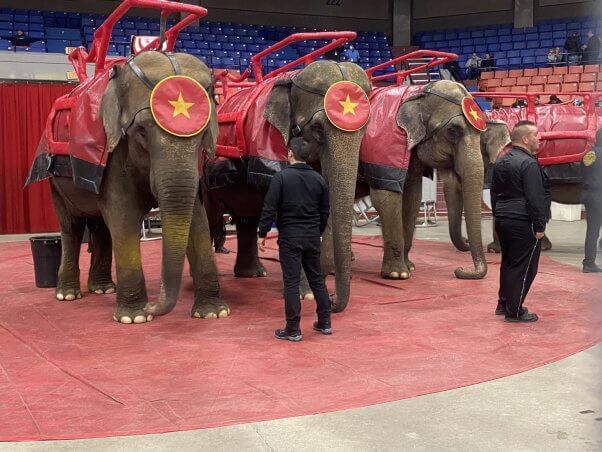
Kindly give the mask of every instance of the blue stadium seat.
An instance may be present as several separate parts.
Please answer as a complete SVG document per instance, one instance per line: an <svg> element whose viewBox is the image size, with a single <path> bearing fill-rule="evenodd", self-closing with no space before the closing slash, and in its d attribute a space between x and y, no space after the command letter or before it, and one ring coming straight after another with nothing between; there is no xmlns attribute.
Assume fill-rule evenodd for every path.
<svg viewBox="0 0 602 452"><path fill-rule="evenodd" d="M504 43L500 44L500 50L505 51L512 50L513 48L513 44L510 42L506 42L508 43Z"/></svg>
<svg viewBox="0 0 602 452"><path fill-rule="evenodd" d="M546 39L553 39L553 32L549 31L551 32L543 32L539 33L539 38L543 40Z"/></svg>
<svg viewBox="0 0 602 452"><path fill-rule="evenodd" d="M507 52L507 57L510 58L515 58L520 56L521 52L520 50L511 50Z"/></svg>
<svg viewBox="0 0 602 452"><path fill-rule="evenodd" d="M33 38L44 38L45 36L43 31L30 31L29 34L30 37Z"/></svg>
<svg viewBox="0 0 602 452"><path fill-rule="evenodd" d="M475 52L479 53L477 54L483 53L487 51L487 46L485 45L478 45L476 46L475 47Z"/></svg>
<svg viewBox="0 0 602 452"><path fill-rule="evenodd" d="M471 37L474 38L482 38L484 36L484 32L480 30L476 30L471 32Z"/></svg>
<svg viewBox="0 0 602 452"><path fill-rule="evenodd" d="M566 31L562 30L564 31L554 31L552 35L552 36L554 39L559 38L566 38L567 34Z"/></svg>
<svg viewBox="0 0 602 452"><path fill-rule="evenodd" d="M512 35L512 42L524 42L525 40L524 35L522 34L518 35Z"/></svg>
<svg viewBox="0 0 602 452"><path fill-rule="evenodd" d="M494 59L498 60L500 59L504 59L507 57L507 53L502 51L500 52L494 52L493 55Z"/></svg>
<svg viewBox="0 0 602 452"><path fill-rule="evenodd" d="M504 58L502 58L496 61L496 65L500 67L506 67L508 64L508 59Z"/></svg>
<svg viewBox="0 0 602 452"><path fill-rule="evenodd" d="M489 52L496 52L500 50L501 50L500 45L500 44L495 43L497 44L489 44L487 47Z"/></svg>
<svg viewBox="0 0 602 452"><path fill-rule="evenodd" d="M507 64L505 65L516 66L517 66L521 64L521 58L519 57L515 57L517 58L509 58Z"/></svg>
<svg viewBox="0 0 602 452"><path fill-rule="evenodd" d="M497 30L493 29L486 29L484 32L484 36L487 37L496 37L498 33L497 34Z"/></svg>
<svg viewBox="0 0 602 452"><path fill-rule="evenodd" d="M525 39L528 41L535 41L539 39L539 34L537 33L529 33L525 35Z"/></svg>
<svg viewBox="0 0 602 452"><path fill-rule="evenodd" d="M450 40L449 42L448 40L448 45L451 47L457 47L462 45L460 40Z"/></svg>
<svg viewBox="0 0 602 452"><path fill-rule="evenodd" d="M499 41L497 36L493 37L486 37L485 39L485 43L488 44L497 44Z"/></svg>
<svg viewBox="0 0 602 452"><path fill-rule="evenodd" d="M545 24L541 23L539 24L538 25L538 30L541 32L550 32L554 29L553 28L551 24Z"/></svg>
<svg viewBox="0 0 602 452"><path fill-rule="evenodd" d="M12 50L12 45L10 41L2 39L0 39L0 50L5 51L7 51Z"/></svg>
<svg viewBox="0 0 602 452"><path fill-rule="evenodd" d="M555 23L554 25L553 23L552 30L555 31L566 30L566 23Z"/></svg>
<svg viewBox="0 0 602 452"><path fill-rule="evenodd" d="M549 49L547 48L542 48L538 49L535 49L535 53L536 57L539 56L547 56Z"/></svg>
<svg viewBox="0 0 602 452"><path fill-rule="evenodd" d="M512 28L510 27L505 27L503 28L499 28L497 31L497 35L501 37L502 36L506 36L511 35L511 32Z"/></svg>
<svg viewBox="0 0 602 452"><path fill-rule="evenodd" d="M512 42L512 37L509 35L505 36L499 36L498 38L498 42L503 43L507 43Z"/></svg>
<svg viewBox="0 0 602 452"><path fill-rule="evenodd" d="M558 38L553 40L553 46L563 47L566 40L565 38Z"/></svg>
<svg viewBox="0 0 602 452"><path fill-rule="evenodd" d="M463 46L467 46L475 44L473 39L468 39L468 38L466 39L462 39L461 41L461 45Z"/></svg>
<svg viewBox="0 0 602 452"><path fill-rule="evenodd" d="M522 64L525 65L531 65L535 64L535 57L533 56L527 56L522 58Z"/></svg>
<svg viewBox="0 0 602 452"><path fill-rule="evenodd" d="M547 55L542 55L544 56L536 56L535 59L535 64L542 64L547 63Z"/></svg>
<svg viewBox="0 0 602 452"><path fill-rule="evenodd" d="M524 42L514 42L513 45L513 49L518 50L527 48L526 47L526 43Z"/></svg>
<svg viewBox="0 0 602 452"><path fill-rule="evenodd" d="M445 35L445 39L449 41L449 40L453 40L458 38L458 34L455 32L446 32Z"/></svg>
<svg viewBox="0 0 602 452"><path fill-rule="evenodd" d="M209 48L215 50L221 50L222 48L222 43L220 42L210 42L209 44Z"/></svg>
<svg viewBox="0 0 602 452"><path fill-rule="evenodd" d="M526 49L521 52L521 56L526 57L530 57L535 56L535 49Z"/></svg>
<svg viewBox="0 0 602 452"><path fill-rule="evenodd" d="M462 32L459 32L458 34L458 38L461 39L465 39L470 38L470 32L466 31Z"/></svg>

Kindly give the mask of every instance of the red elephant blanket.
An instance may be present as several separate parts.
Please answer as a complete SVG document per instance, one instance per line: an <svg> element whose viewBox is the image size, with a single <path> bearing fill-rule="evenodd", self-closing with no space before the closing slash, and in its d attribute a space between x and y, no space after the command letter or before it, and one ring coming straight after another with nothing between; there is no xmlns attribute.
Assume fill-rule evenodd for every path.
<svg viewBox="0 0 602 452"><path fill-rule="evenodd" d="M106 136L100 113L100 105L109 80L110 70L113 65L123 65L126 58L116 58L107 66L106 70L85 81L68 94L57 99L47 119L45 131L41 139L25 185L54 176L72 177L76 186L98 194L108 157L106 146Z"/></svg>
<svg viewBox="0 0 602 452"><path fill-rule="evenodd" d="M374 188L397 192L402 192L410 157L407 144L407 132L396 123L397 113L402 103L410 96L420 93L426 85L396 85L373 89L370 96L371 114L360 148L360 161L359 170L360 178Z"/></svg>

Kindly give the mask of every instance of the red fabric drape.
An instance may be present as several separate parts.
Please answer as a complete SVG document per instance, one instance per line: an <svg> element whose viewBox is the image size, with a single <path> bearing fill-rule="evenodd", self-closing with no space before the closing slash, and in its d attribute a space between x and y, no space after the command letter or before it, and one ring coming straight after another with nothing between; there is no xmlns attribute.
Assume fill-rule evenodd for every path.
<svg viewBox="0 0 602 452"><path fill-rule="evenodd" d="M74 85L63 83L0 83L0 234L59 231L59 227L51 200L49 181L35 183L24 189L23 186L26 179L48 116L54 100L72 90Z"/></svg>

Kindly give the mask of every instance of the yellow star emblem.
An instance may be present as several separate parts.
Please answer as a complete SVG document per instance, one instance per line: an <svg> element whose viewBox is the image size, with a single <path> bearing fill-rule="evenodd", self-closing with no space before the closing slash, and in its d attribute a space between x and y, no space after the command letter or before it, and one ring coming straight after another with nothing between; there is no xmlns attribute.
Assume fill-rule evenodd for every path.
<svg viewBox="0 0 602 452"><path fill-rule="evenodd" d="M480 120L481 118L476 110L474 110L471 106L469 113L473 117L475 121Z"/></svg>
<svg viewBox="0 0 602 452"><path fill-rule="evenodd" d="M174 107L173 116L174 118L182 113L186 118L190 119L190 115L188 111L195 103L185 102L181 90L179 96L177 100L169 100L168 102Z"/></svg>
<svg viewBox="0 0 602 452"><path fill-rule="evenodd" d="M351 102L350 97L348 94L345 101L339 101L339 103L343 108L343 116L349 113L350 113L355 116L355 108L360 104L358 103Z"/></svg>

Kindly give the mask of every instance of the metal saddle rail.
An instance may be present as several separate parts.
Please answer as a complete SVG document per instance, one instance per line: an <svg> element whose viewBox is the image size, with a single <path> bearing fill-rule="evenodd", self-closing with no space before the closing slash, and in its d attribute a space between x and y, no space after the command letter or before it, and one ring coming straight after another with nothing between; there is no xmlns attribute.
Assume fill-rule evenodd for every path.
<svg viewBox="0 0 602 452"><path fill-rule="evenodd" d="M69 55L69 59L73 65L80 82L87 80L86 63L95 63L95 75L103 72L106 68L107 59L109 63L113 58L107 58L107 52L112 31L116 23L132 8L160 9L162 35L147 45L143 50L154 48L158 41L165 41L167 51L173 51L179 32L193 22L206 16L208 12L204 7L164 0L124 0L107 18L95 32L92 46L88 54L83 46L77 49ZM167 18L173 13L188 13L187 16L166 30L164 28Z"/></svg>
<svg viewBox="0 0 602 452"><path fill-rule="evenodd" d="M222 85L224 98L228 97L227 87L235 88L252 86L265 80L276 77L281 74L295 68L300 65L306 65L316 60L320 56L336 48L357 37L357 33L350 31L325 31L323 32L317 32L295 33L272 45L252 56L249 66L243 73L238 76L227 71L224 71L216 76L216 84L218 83ZM268 73L264 77L262 59L293 43L309 40L326 40L332 38L331 42L276 69ZM251 75L254 75L254 81L250 81Z"/></svg>
<svg viewBox="0 0 602 452"><path fill-rule="evenodd" d="M409 52L377 65L367 68L365 71L372 82L395 78L395 84L402 84L407 76L414 73L427 71L432 68L450 61L457 60L458 54L428 50L417 50ZM375 72L401 62L418 58L433 58L428 62L412 68L386 74L375 76Z"/></svg>
<svg viewBox="0 0 602 452"><path fill-rule="evenodd" d="M586 113L587 125L586 130L580 131L540 131L540 140L547 140L570 139L584 139L587 143L586 149L578 153L574 154L561 156L543 157L538 159L541 165L550 165L566 163L580 160L583 155L589 146L594 145L597 128L597 121L596 102L602 98L602 91L586 92L549 92L537 91L535 92L477 92L471 93L473 97L494 98L510 98L523 99L527 101L526 109L527 115L527 119L537 123L537 119L538 115L535 102L536 98L540 96L544 96L557 95L583 99L583 106ZM546 106L552 108L560 104L541 104L540 107Z"/></svg>

